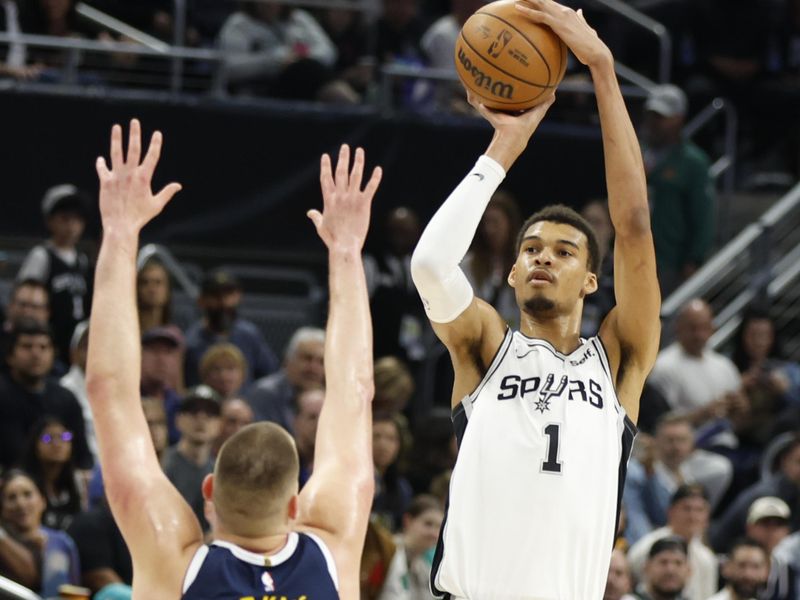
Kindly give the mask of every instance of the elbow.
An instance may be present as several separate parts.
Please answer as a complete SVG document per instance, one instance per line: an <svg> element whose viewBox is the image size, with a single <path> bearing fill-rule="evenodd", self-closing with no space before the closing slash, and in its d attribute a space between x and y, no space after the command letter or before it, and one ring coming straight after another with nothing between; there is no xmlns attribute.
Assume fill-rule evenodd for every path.
<svg viewBox="0 0 800 600"><path fill-rule="evenodd" d="M440 279L439 270L435 258L430 251L421 246L417 246L412 256L410 264L411 277L415 285L418 289L422 289L427 285Z"/></svg>

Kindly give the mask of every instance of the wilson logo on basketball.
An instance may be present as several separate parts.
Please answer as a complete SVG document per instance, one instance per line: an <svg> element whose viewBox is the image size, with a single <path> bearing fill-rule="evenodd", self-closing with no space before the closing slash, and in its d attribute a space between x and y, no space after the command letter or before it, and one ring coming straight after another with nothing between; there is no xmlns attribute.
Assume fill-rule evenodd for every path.
<svg viewBox="0 0 800 600"><path fill-rule="evenodd" d="M458 58L464 69L473 79L476 88L482 88L488 91L492 94L497 97L508 99L512 99L514 94L514 85L503 81L495 80L472 63L463 50L463 48L459 48L458 53Z"/></svg>

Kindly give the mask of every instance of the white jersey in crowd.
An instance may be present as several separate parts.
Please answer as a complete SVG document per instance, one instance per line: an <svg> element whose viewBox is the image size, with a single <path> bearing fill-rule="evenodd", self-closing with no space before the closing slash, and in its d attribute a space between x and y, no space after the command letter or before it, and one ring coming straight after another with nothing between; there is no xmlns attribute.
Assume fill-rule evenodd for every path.
<svg viewBox="0 0 800 600"><path fill-rule="evenodd" d="M450 485L449 505L437 548L431 578L433 591L440 596L481 600L601 600L605 588L629 453L636 430L616 397L607 357L599 337L586 340L568 356L557 352L550 343L509 331L479 387L454 410L453 418L460 449Z"/></svg>

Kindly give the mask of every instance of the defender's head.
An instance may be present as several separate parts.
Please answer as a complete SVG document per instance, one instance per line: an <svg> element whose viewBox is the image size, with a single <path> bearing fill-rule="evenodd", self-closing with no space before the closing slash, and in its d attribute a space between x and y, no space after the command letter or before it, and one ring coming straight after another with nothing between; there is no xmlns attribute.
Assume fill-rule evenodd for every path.
<svg viewBox="0 0 800 600"><path fill-rule="evenodd" d="M282 427L268 422L259 422L245 427L229 438L222 446L217 457L214 474L207 476L203 483L204 499L212 501L215 521L228 532L243 537L258 537L281 531L296 516L299 472L299 460L293 439Z"/></svg>
<svg viewBox="0 0 800 600"><path fill-rule="evenodd" d="M571 314L586 295L595 292L598 286L597 275L600 265L600 252L595 232L585 219L572 209L562 205L553 205L545 208L528 218L520 231L517 241L518 254L508 279L509 283L515 290L517 302L522 311L532 316L548 317Z"/></svg>

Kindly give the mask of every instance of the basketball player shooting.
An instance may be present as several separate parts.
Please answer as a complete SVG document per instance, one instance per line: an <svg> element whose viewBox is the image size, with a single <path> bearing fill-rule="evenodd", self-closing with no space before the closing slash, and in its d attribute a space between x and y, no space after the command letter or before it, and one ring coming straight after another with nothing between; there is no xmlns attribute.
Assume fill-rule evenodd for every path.
<svg viewBox="0 0 800 600"><path fill-rule="evenodd" d="M325 350L326 398L319 420L313 475L298 495L298 455L291 436L275 424L257 423L242 429L221 447L213 474L202 485L215 542L206 547L197 518L159 467L140 403L140 340L135 302L135 264L140 229L157 215L180 188L175 182L153 195L150 182L162 147L161 133L155 133L141 163L140 124L131 122L127 156L123 156L122 130L114 125L111 137L111 169L101 157L97 163L103 231L90 325L87 383L96 425L107 499L132 556L134 600L303 598L322 600L359 597L358 567L373 493L373 470L371 458L372 336L366 287L360 253L367 232L371 201L382 175L377 168L362 192L364 152L357 149L353 169L349 172L350 150L343 145L334 174L327 154L322 159L321 178L324 212L308 212L329 252L330 307Z"/></svg>
<svg viewBox="0 0 800 600"><path fill-rule="evenodd" d="M432 589L438 596L476 600L596 600L602 598L616 529L627 462L635 431L640 393L658 352L660 301L643 166L639 146L616 79L612 54L580 13L549 0L529 0L516 5L531 21L551 27L591 72L600 115L610 211L616 234L614 258L616 306L601 325L598 336L584 341L579 335L584 297L596 291L600 257L596 237L590 226L570 208L549 206L527 219L518 237L518 256L508 276L521 312L520 331L512 332L491 305L477 298L459 267L490 199L542 120L553 99L517 116L490 111L471 97L472 104L494 126L494 136L485 154L435 214L425 230L412 259L412 275L436 333L449 351L455 372L452 401L459 454L451 480L449 504L436 552L431 578Z"/></svg>

